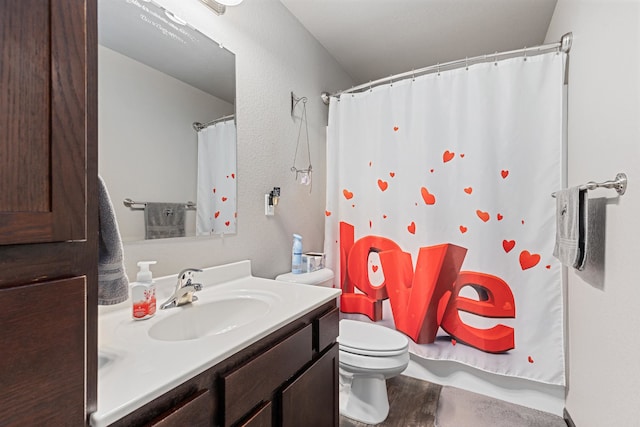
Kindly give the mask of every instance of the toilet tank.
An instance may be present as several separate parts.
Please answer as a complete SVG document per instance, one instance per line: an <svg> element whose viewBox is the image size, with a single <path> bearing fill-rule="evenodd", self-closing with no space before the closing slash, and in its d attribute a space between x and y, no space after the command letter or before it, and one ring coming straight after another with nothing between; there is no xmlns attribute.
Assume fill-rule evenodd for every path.
<svg viewBox="0 0 640 427"><path fill-rule="evenodd" d="M333 281L334 275L332 270L327 268L323 268L312 272L296 274L291 273L291 272L278 275L275 279L276 280L294 283L312 285L318 286L333 287Z"/></svg>

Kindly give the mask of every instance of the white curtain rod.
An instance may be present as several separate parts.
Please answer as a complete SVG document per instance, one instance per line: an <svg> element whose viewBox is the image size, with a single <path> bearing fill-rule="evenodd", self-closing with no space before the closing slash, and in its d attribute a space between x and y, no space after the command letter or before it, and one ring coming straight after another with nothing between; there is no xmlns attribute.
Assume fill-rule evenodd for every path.
<svg viewBox="0 0 640 427"><path fill-rule="evenodd" d="M435 72L453 69L468 65L490 61L496 61L500 58L516 56L521 54L526 55L531 54L536 55L556 50L568 53L572 44L572 33L570 32L563 35L560 41L549 44L503 52L498 52L452 61L402 73L383 78L353 87L349 89L341 91L331 94L327 92L322 92L321 97L324 103L328 106L330 97L339 97L343 94L356 93L384 84Z"/></svg>

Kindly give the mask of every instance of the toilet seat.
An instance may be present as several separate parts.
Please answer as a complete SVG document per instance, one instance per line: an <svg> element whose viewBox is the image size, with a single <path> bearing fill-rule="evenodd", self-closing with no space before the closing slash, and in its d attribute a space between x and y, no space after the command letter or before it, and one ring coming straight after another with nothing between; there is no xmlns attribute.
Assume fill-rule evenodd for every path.
<svg viewBox="0 0 640 427"><path fill-rule="evenodd" d="M377 357L391 357L401 355L407 352L409 342L407 338L401 333L391 329L377 325L346 319L340 321L340 330L338 339L339 345L339 350L353 354L358 355Z"/></svg>

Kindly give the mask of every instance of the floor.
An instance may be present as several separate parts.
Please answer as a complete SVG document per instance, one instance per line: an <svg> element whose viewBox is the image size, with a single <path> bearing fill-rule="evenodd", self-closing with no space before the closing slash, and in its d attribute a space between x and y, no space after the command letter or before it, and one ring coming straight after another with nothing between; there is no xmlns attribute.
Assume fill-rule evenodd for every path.
<svg viewBox="0 0 640 427"><path fill-rule="evenodd" d="M390 409L389 414L386 420L377 426L384 427L435 427L435 418L441 386L402 375L387 380L387 389L390 405ZM361 423L342 416L340 418L340 427L366 427L370 426L369 424Z"/></svg>
<svg viewBox="0 0 640 427"><path fill-rule="evenodd" d="M384 427L546 427L565 427L566 423L561 417L452 387L448 386L444 387L402 375L387 380L387 388L390 405L389 415L385 421L377 426ZM362 423L340 416L340 427L369 427L369 424Z"/></svg>

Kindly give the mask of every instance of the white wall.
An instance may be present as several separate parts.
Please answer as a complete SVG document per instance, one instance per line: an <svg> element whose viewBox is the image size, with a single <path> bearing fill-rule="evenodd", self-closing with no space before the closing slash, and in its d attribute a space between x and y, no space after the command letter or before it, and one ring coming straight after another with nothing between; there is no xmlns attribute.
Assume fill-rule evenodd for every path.
<svg viewBox="0 0 640 427"><path fill-rule="evenodd" d="M122 202L126 197L138 201L163 202L177 202L196 201L197 161L197 135L192 126L193 121L205 122L234 112L234 106L228 103L108 48L99 45L98 67L99 79L98 91L99 105L98 129L99 133L99 172L106 184L113 203L121 235L124 241L144 240L144 211L134 211L124 206ZM186 235L195 236L195 211L187 211L186 224Z"/></svg>
<svg viewBox="0 0 640 427"><path fill-rule="evenodd" d="M135 277L136 262L143 259L155 259L154 272L156 276L176 273L186 266L204 267L245 259L252 260L253 275L272 277L290 269L292 233L297 232L303 236L305 250L321 251L323 247L325 192L325 128L327 120L327 108L320 100L321 91L332 92L350 87L355 83L278 0L245 0L240 6L227 8L226 14L218 17L197 0L157 0L159 4L173 11L208 36L221 43L236 55L238 144L238 233L232 236L164 241L151 241L125 244L125 264L129 277ZM299 122L290 117L290 91L299 96L306 96L313 170L313 190L295 183L291 170ZM264 194L275 186L282 187L282 196L274 217L264 216Z"/></svg>
<svg viewBox="0 0 640 427"><path fill-rule="evenodd" d="M640 253L637 242L640 233L640 0L616 1L612 0L580 1L559 0L547 34L547 41L556 41L565 32L573 31L574 41L569 57L568 120L568 185L573 186L592 180L600 181L611 179L619 172L626 172L629 178L629 186L626 194L620 197L612 190L599 190L590 192L591 203L602 208L603 255L589 273L579 274L572 270L568 274L568 385L566 408L576 425L581 427L620 426L638 425L640 414L638 395L640 388L640 335L640 308L640 281L635 271Z"/></svg>

